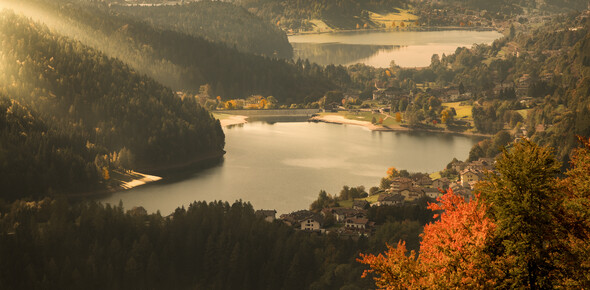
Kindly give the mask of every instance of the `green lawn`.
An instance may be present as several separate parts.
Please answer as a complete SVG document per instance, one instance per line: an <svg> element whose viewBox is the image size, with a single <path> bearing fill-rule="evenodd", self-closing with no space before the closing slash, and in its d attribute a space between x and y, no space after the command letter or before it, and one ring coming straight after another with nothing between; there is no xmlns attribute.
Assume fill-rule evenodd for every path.
<svg viewBox="0 0 590 290"><path fill-rule="evenodd" d="M366 198L363 198L367 201L371 203L374 203L378 201L378 199L379 195L377 194L370 196Z"/></svg>
<svg viewBox="0 0 590 290"><path fill-rule="evenodd" d="M356 200L365 200L372 204L378 201L379 194L377 194L375 195L369 196L365 198L359 198ZM351 198L350 200L342 201L340 201L338 202L341 207L350 208L352 208L353 204L353 200Z"/></svg>
<svg viewBox="0 0 590 290"><path fill-rule="evenodd" d="M441 178L440 172L435 172L433 173L432 173L429 175L432 180L435 180Z"/></svg>
<svg viewBox="0 0 590 290"><path fill-rule="evenodd" d="M517 112L526 120L528 113L533 109L521 109L523 110L519 110L515 111Z"/></svg>
<svg viewBox="0 0 590 290"><path fill-rule="evenodd" d="M220 113L212 113L214 118L221 120L226 119L232 116L232 115Z"/></svg>
<svg viewBox="0 0 590 290"><path fill-rule="evenodd" d="M464 119L462 118L468 119L472 119L472 107L474 106L468 105L461 105L461 102L450 102L441 104L445 107L450 107L454 108L457 114L458 115L454 117L457 119Z"/></svg>
<svg viewBox="0 0 590 290"><path fill-rule="evenodd" d="M349 200L343 201L338 201L338 204L341 206L339 207L352 208L353 202L350 198Z"/></svg>

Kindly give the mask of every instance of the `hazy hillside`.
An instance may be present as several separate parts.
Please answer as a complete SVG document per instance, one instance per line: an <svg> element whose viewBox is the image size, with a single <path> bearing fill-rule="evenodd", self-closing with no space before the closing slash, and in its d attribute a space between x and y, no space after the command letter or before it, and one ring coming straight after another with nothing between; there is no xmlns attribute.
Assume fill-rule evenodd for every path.
<svg viewBox="0 0 590 290"><path fill-rule="evenodd" d="M24 13L34 19L40 19L59 32L103 52L110 57L116 57L140 72L144 73L176 90L185 90L198 91L201 86L207 84L211 85L211 95L234 98L249 96L253 94L272 95L281 102L289 104L302 101L306 97L320 98L325 91L336 88L325 76L321 68L305 71L298 68L289 61L268 58L239 52L235 49L212 43L202 38L192 36L179 32L155 28L148 24L110 13L108 7L91 3L82 3L65 0L57 1L37 0L15 1L7 0L8 6Z"/></svg>
<svg viewBox="0 0 590 290"><path fill-rule="evenodd" d="M0 163L2 191L0 199L11 200L28 196L39 196L59 192L68 192L76 190L88 190L99 187L100 174L92 161L92 155L97 153L97 151L86 148L83 138L77 134L50 129L39 115L17 101L0 94Z"/></svg>
<svg viewBox="0 0 590 290"><path fill-rule="evenodd" d="M271 57L292 58L293 52L285 33L276 26L262 20L242 8L229 3L219 2L195 2L183 5L176 5L148 7L111 6L115 11L119 11L131 16L138 21L144 21L154 26L177 31L194 36L203 37L209 41L225 43L228 47L234 47L243 52L266 55Z"/></svg>
<svg viewBox="0 0 590 290"><path fill-rule="evenodd" d="M435 1L439 4L453 4L468 8L489 11L487 12L502 13L508 15L512 13L519 13L526 9L526 10L537 9L552 13L559 12L564 12L574 10L580 11L586 9L588 2L584 0L549 0L545 1L523 0L519 0L515 1L507 0L490 1L484 0L445 0L441 1Z"/></svg>
<svg viewBox="0 0 590 290"><path fill-rule="evenodd" d="M406 7L408 2L401 0L381 0L367 1L345 0L340 1L324 0L290 0L286 1L276 0L262 1L264 0L234 0L234 2L244 7L255 14L272 23L277 24L290 29L301 29L308 30L312 27L309 20L316 19L321 20L331 27L339 29L354 29L359 25L362 27L365 23L369 25L374 25L369 19L367 11L386 13L396 11L396 8Z"/></svg>
<svg viewBox="0 0 590 290"><path fill-rule="evenodd" d="M127 168L158 167L222 152L224 145L224 135L217 121L193 99L180 99L172 91L146 76L139 74L120 61L108 57L80 43L55 34L43 26L4 10L0 18L0 37L3 41L0 47L0 93L19 102L4 100L3 111L7 118L4 126L7 130L2 137L9 141L2 148L2 171L10 172L12 188L4 192L35 194L50 192L54 189L75 188L77 183L86 181L101 174L101 179L108 180L108 175L104 171L119 167ZM39 178L39 184L32 186L26 182ZM41 164L50 170L36 169ZM37 152L30 156L24 154L33 147L29 152ZM19 158L36 159L33 163ZM24 143L21 136L29 136Z"/></svg>

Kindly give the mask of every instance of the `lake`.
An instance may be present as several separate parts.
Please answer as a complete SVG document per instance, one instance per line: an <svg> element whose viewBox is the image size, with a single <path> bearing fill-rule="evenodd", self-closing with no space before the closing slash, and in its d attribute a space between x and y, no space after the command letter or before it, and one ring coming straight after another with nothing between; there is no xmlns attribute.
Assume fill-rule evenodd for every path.
<svg viewBox="0 0 590 290"><path fill-rule="evenodd" d="M495 40L502 37L501 33L495 31L447 30L445 31L380 31L364 32L360 31L289 36L289 40L294 49L294 59L308 59L313 62L323 65L333 64L338 65L349 65L359 63L363 63L371 66L384 68L389 67L392 60L401 67L424 67L430 65L430 61L433 54L451 54L459 47L470 47L474 44L490 44Z"/></svg>
<svg viewBox="0 0 590 290"><path fill-rule="evenodd" d="M381 178L385 176L387 168L392 166L412 172L433 172L441 170L455 157L465 161L471 147L482 138L423 132L382 132L372 131L358 126L303 122L253 122L224 129L226 136L226 154L223 163L191 174L185 179L174 182L160 182L113 194L99 201L115 204L122 200L126 209L140 205L152 213L159 209L162 214L169 214L176 208L196 200L222 200L232 202L239 199L251 202L256 209L276 209L280 214L302 209L307 209L322 188L331 194L338 194L343 185L355 186L363 185L368 189L379 184Z"/></svg>

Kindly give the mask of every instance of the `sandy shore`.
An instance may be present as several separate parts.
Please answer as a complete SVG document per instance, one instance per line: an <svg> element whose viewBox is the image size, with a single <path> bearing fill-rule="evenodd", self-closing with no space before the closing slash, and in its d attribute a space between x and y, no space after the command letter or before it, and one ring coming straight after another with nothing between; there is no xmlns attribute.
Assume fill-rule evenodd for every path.
<svg viewBox="0 0 590 290"><path fill-rule="evenodd" d="M222 127L226 127L228 126L242 124L247 123L247 116L235 115L229 117L224 119L220 119L220 123Z"/></svg>
<svg viewBox="0 0 590 290"><path fill-rule="evenodd" d="M457 132L446 130L439 130L417 129L399 126L400 125L392 126L388 126L376 125L366 121L352 120L340 115L324 115L322 116L316 116L309 119L311 121L315 121L338 124L347 124L361 126L365 127L373 131L420 131L440 133L453 134L464 135L468 136L493 137L493 135L476 133L468 132Z"/></svg>
<svg viewBox="0 0 590 290"><path fill-rule="evenodd" d="M133 175L137 175L141 176L140 178L136 178L128 182L123 182L120 186L121 188L126 189L130 189L151 182L157 181L162 179L162 177L151 175L149 175L133 171L129 173Z"/></svg>
<svg viewBox="0 0 590 290"><path fill-rule="evenodd" d="M345 124L361 126L365 127L373 131L406 131L411 130L404 127L398 126L400 127L388 127L380 125L372 124L371 122L365 121L356 120L348 119L343 116L339 115L324 115L320 116L316 116L309 119L311 121L317 121L329 123L340 124Z"/></svg>

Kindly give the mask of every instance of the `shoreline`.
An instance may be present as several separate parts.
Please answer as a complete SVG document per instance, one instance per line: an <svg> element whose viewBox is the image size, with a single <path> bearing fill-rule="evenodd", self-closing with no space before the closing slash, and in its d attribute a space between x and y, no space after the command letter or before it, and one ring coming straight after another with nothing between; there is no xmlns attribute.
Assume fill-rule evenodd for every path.
<svg viewBox="0 0 590 290"><path fill-rule="evenodd" d="M163 173L178 170L199 164L205 164L210 161L220 159L225 153L224 149L220 152L210 153L207 156L203 155L196 157L188 161L181 162L150 168L137 169L137 170L150 173L148 174L132 170L126 173L127 176L136 175L136 177L129 179L131 180L125 181L119 180L119 184L112 186L108 186L104 188L71 194L66 194L67 197L73 199L98 198L104 197L110 194L129 190L150 183L165 181L165 177L157 176Z"/></svg>
<svg viewBox="0 0 590 290"><path fill-rule="evenodd" d="M243 124L247 123L248 116L238 115L233 115L228 118L222 119L220 121L221 126L223 127L227 127L236 125Z"/></svg>
<svg viewBox="0 0 590 290"><path fill-rule="evenodd" d="M192 166L196 164L209 162L209 161L223 157L226 151L211 153L206 155L202 155L187 161L150 168L141 168L136 170L148 173L143 173L136 171L131 171L127 172L128 176L136 175L128 181L121 181L120 184L102 189L74 194L68 196L75 199L92 197L93 198L128 190L150 183L163 181L166 178L161 177L159 173L176 170ZM457 132L445 130L434 130L396 126L394 127L372 124L372 122L348 119L343 116L337 115L326 115L322 116L315 116L308 119L308 121L315 122L320 122L332 124L349 125L364 127L371 131L390 132L410 132L415 131L472 136L489 138L494 136L485 134L464 132ZM238 115L234 115L220 121L222 128L248 123L248 116Z"/></svg>
<svg viewBox="0 0 590 290"><path fill-rule="evenodd" d="M162 177L153 175L149 175L133 171L130 171L129 174L139 175L142 177L130 180L132 181L124 182L118 186L122 188L125 190L131 189L148 183L158 181L162 179Z"/></svg>
<svg viewBox="0 0 590 290"><path fill-rule="evenodd" d="M389 32L400 31L398 32L407 31L418 31L422 32L433 31L456 30L477 31L496 31L502 33L499 28L493 27L472 27L450 26L431 26L427 27L407 27L403 29L389 28L381 28L359 29L335 29L323 31L302 31L294 33L286 33L287 37L294 36L322 34L333 33L339 33L362 32Z"/></svg>
<svg viewBox="0 0 590 290"><path fill-rule="evenodd" d="M446 130L432 130L428 129L414 128L399 126L392 127L380 125L376 125L371 123L367 121L361 121L348 119L343 116L337 115L325 115L323 116L316 116L309 119L309 121L316 122L321 122L335 124L352 125L365 127L371 131L394 132L407 132L416 131L460 135L491 138L493 135L479 133L463 132L458 132Z"/></svg>
<svg viewBox="0 0 590 290"><path fill-rule="evenodd" d="M69 195L69 197L77 199L77 198L98 197L132 189L146 184L164 180L164 178L153 174L161 172L180 169L195 165L195 164L208 162L214 159L221 158L225 153L225 151L221 152L218 152L214 154L209 154L209 156L200 156L188 161L151 168L141 168L136 170L151 173L151 174L147 174L132 170L126 173L126 174L138 176L128 181L121 181L120 184L102 189ZM220 120L221 127L226 127L243 124L247 123L247 116L237 115L233 115L226 119Z"/></svg>

